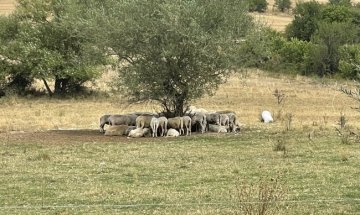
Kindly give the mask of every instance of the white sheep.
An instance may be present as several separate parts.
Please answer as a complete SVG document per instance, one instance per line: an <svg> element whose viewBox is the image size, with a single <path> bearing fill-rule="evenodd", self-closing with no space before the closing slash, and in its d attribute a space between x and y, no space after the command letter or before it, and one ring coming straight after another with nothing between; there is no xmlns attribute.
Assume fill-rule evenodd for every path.
<svg viewBox="0 0 360 215"><path fill-rule="evenodd" d="M220 114L220 125L225 126L229 127L227 126L229 126L229 116L226 114Z"/></svg>
<svg viewBox="0 0 360 215"><path fill-rule="evenodd" d="M182 118L183 120L183 125L185 130L186 128L186 136L191 135L191 121L192 121L190 117L188 116L183 116Z"/></svg>
<svg viewBox="0 0 360 215"><path fill-rule="evenodd" d="M176 130L172 128L171 128L169 129L168 130L166 136L169 137L176 137L180 136L180 133Z"/></svg>
<svg viewBox="0 0 360 215"><path fill-rule="evenodd" d="M136 118L136 127L139 128L150 128L150 123L151 121L154 116L150 115L141 115Z"/></svg>
<svg viewBox="0 0 360 215"><path fill-rule="evenodd" d="M168 128L171 128L179 130L180 135L183 134L184 134L183 123L183 118L181 117L175 117L173 118L169 118L168 121Z"/></svg>
<svg viewBox="0 0 360 215"><path fill-rule="evenodd" d="M117 125L122 125L135 126L136 120L137 115L129 114L120 115L114 114L116 115L103 115L100 119L100 132L104 132L104 126L107 124L112 126Z"/></svg>
<svg viewBox="0 0 360 215"><path fill-rule="evenodd" d="M112 115L104 115L100 117L100 132L103 133L105 132L104 127L106 124L109 125L109 121L108 118Z"/></svg>
<svg viewBox="0 0 360 215"><path fill-rule="evenodd" d="M263 111L261 114L262 121L265 123L269 123L274 121L273 120L271 113L268 111Z"/></svg>
<svg viewBox="0 0 360 215"><path fill-rule="evenodd" d="M124 115L111 115L108 119L110 125L126 125L133 126L135 125L136 117L138 116L130 114L126 114Z"/></svg>
<svg viewBox="0 0 360 215"><path fill-rule="evenodd" d="M128 137L130 137L137 138L146 136L150 131L148 128L137 128L135 129L130 131Z"/></svg>
<svg viewBox="0 0 360 215"><path fill-rule="evenodd" d="M129 127L130 126L124 125L116 125L112 126L109 126L111 127L107 128L104 135L107 136L120 136L124 135L126 131Z"/></svg>
<svg viewBox="0 0 360 215"><path fill-rule="evenodd" d="M158 119L159 123L159 127L161 130L160 136L162 136L166 135L167 131L167 127L168 121L166 117L159 117Z"/></svg>
<svg viewBox="0 0 360 215"><path fill-rule="evenodd" d="M216 113L222 114L226 114L229 118L229 131L231 132L235 132L239 127L238 128L237 116L235 112L231 111L219 111Z"/></svg>
<svg viewBox="0 0 360 215"><path fill-rule="evenodd" d="M203 113L196 113L196 114L192 116L192 120L191 122L192 126L195 126L196 127L196 131L199 131L200 128L202 134L203 132L204 134L206 127L207 123L206 119L206 115Z"/></svg>
<svg viewBox="0 0 360 215"><path fill-rule="evenodd" d="M227 133L227 128L229 127L219 125L209 124L209 132L223 133Z"/></svg>
<svg viewBox="0 0 360 215"><path fill-rule="evenodd" d="M157 137L157 133L159 125L159 121L158 118L154 117L153 117L150 122L150 126L152 131L152 137Z"/></svg>

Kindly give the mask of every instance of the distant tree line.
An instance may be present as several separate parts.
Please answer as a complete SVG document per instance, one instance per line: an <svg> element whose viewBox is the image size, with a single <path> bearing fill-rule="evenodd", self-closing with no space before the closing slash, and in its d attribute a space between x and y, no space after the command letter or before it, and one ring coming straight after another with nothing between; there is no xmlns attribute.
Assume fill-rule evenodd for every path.
<svg viewBox="0 0 360 215"><path fill-rule="evenodd" d="M359 80L360 76L360 43L360 9L359 5L352 5L350 1L346 0L333 0L325 4L321 4L315 1L305 2L299 2L293 10L294 18L292 22L287 26L284 34L272 34L272 58L265 67L275 70L291 70L304 75L317 75L321 77L325 76Z"/></svg>

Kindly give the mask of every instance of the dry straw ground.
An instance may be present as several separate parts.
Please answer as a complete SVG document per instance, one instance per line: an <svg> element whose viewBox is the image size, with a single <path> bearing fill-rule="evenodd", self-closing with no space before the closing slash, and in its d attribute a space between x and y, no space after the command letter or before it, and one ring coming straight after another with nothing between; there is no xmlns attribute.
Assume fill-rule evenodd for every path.
<svg viewBox="0 0 360 215"><path fill-rule="evenodd" d="M347 82L339 82L328 80L316 80L299 76L285 76L270 74L256 70L250 70L245 73L234 74L227 83L223 84L213 97L207 96L191 104L211 111L224 110L232 110L236 112L241 123L251 127L262 127L259 117L260 112L267 109L273 113L276 121L273 126L282 129L287 121L287 114L293 114L292 127L301 128L312 126L332 127L337 125L341 114L345 114L349 125L360 126L360 114L355 108L359 106L358 102L348 97L338 90L343 86L348 86ZM154 102L135 104L130 104L125 100L115 95L107 97L96 96L84 99L68 99L64 100L41 98L22 98L14 96L0 99L0 131L4 132L13 131L35 131L53 129L70 129L74 128L97 129L99 124L99 117L104 114L127 113L137 111L159 111L159 105ZM286 96L279 106L277 99L274 95L276 89ZM106 76L105 79L109 80L111 76ZM98 84L105 82L100 80Z"/></svg>

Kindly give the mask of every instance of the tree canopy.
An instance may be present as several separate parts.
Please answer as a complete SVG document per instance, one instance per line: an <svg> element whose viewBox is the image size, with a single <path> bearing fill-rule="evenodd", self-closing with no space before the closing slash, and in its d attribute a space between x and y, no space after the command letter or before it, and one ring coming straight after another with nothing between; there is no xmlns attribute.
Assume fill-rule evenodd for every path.
<svg viewBox="0 0 360 215"><path fill-rule="evenodd" d="M97 50L91 41L91 37L82 30L83 26L76 17L80 7L80 3L75 1L65 0L18 0L18 5L14 13L8 17L2 17L2 23L0 38L1 47L0 54L3 58L0 63L8 77L10 78L10 83L15 83L23 91L35 78L43 80L49 94L64 94L73 91L86 81L90 80L97 76L96 66L102 61L101 52ZM54 80L55 84L54 90L50 89L47 83L48 80Z"/></svg>
<svg viewBox="0 0 360 215"><path fill-rule="evenodd" d="M186 105L206 94L213 94L218 86L225 81L229 74L232 66L241 61L241 48L246 42L246 38L254 29L254 23L240 0L223 1L219 0L178 0L174 1L154 0L142 1L144 0L122 1L108 0L97 6L98 12L91 12L98 15L96 21L104 28L100 32L106 34L97 38L107 38L98 42L112 49L120 58L118 88L133 101L153 100L160 103L168 115L182 115Z"/></svg>

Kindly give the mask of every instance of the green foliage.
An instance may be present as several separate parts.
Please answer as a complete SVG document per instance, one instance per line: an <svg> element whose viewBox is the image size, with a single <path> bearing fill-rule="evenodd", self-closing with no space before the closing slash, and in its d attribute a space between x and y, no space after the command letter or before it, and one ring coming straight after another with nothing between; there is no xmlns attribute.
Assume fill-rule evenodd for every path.
<svg viewBox="0 0 360 215"><path fill-rule="evenodd" d="M351 22L358 26L360 26L360 7L351 7L349 11L350 11L352 18Z"/></svg>
<svg viewBox="0 0 360 215"><path fill-rule="evenodd" d="M291 0L275 0L274 7L278 9L279 11L284 12L290 10L291 6Z"/></svg>
<svg viewBox="0 0 360 215"><path fill-rule="evenodd" d="M351 7L352 5L351 0L329 0L329 4L334 5L338 5L342 6Z"/></svg>
<svg viewBox="0 0 360 215"><path fill-rule="evenodd" d="M242 44L241 45L236 55L238 59L234 61L234 66L243 67L261 67L269 60L273 53L273 46L275 42L274 40L278 38L275 37L276 32L268 28L264 28L259 31L254 31L250 33L241 41L238 42Z"/></svg>
<svg viewBox="0 0 360 215"><path fill-rule="evenodd" d="M0 140L2 165L0 181L4 188L0 190L0 204L9 206L2 208L3 214L91 214L160 214L164 215L185 214L246 214L245 207L253 207L251 214L258 214L266 206L268 214L345 214L358 214L359 206L356 202L360 193L358 183L360 148L359 144L342 145L337 133L331 129L320 131L316 129L316 136L311 144L301 128L288 132L281 132L281 128L273 126L273 129L260 129L249 129L241 134L241 138L237 135L194 135L190 137L157 139L145 138L134 140L123 138L104 138L98 135L96 131L56 131L10 134L2 134ZM287 155L285 160L282 152L273 151L273 143L279 139L286 140ZM348 162L343 163L340 156L345 152ZM277 198L265 198L270 195Z"/></svg>
<svg viewBox="0 0 360 215"><path fill-rule="evenodd" d="M250 12L265 12L267 8L268 4L266 0L247 0L248 7Z"/></svg>
<svg viewBox="0 0 360 215"><path fill-rule="evenodd" d="M286 28L285 33L288 39L289 38L297 38L301 40L311 41L310 40L310 39L312 35L316 30L318 28L317 23L319 17L321 13L321 4L316 1L311 1L307 2L303 2L297 3L295 8L294 9L293 14L294 12L294 19Z"/></svg>
<svg viewBox="0 0 360 215"><path fill-rule="evenodd" d="M312 38L313 43L318 44L322 47L320 52L316 52L312 54L313 61L312 63L318 62L317 63L321 64L314 67L316 68L321 67L321 70L315 70L318 74L322 76L326 74L334 74L338 70L339 60L339 54L338 49L341 45L345 44L349 44L356 43L358 40L357 36L359 33L359 28L351 23L340 23L336 22L330 23L326 22L322 22L319 26L319 28Z"/></svg>
<svg viewBox="0 0 360 215"><path fill-rule="evenodd" d="M310 48L308 56L305 59L305 69L304 74L307 75L312 74L316 74L320 76L324 76L327 72L327 66L325 62L327 61L326 57L328 52L326 46L317 44L313 44Z"/></svg>
<svg viewBox="0 0 360 215"><path fill-rule="evenodd" d="M339 61L339 73L342 77L359 81L360 79L360 44L356 44L352 45L344 45L340 47L339 48L339 56L340 60Z"/></svg>
<svg viewBox="0 0 360 215"><path fill-rule="evenodd" d="M352 21L352 13L350 12L350 8L345 6L339 5L329 5L325 7L322 10L320 19L323 21L328 22L348 22Z"/></svg>
<svg viewBox="0 0 360 215"><path fill-rule="evenodd" d="M305 70L305 66L306 58L308 55L312 45L311 42L303 41L295 38L288 41L286 41L278 52L281 57L281 61L288 67L286 68L294 69L297 71L303 71Z"/></svg>
<svg viewBox="0 0 360 215"><path fill-rule="evenodd" d="M205 1L184 1L180 0L173 2L160 0L144 1L140 0L134 1L104 1L101 10L96 12L97 16L97 22L103 23L106 41L101 40L105 47L110 47L120 58L119 82L118 86L123 95L128 95L131 101L142 101L151 100L158 101L169 115L182 115L185 107L190 102L204 95L214 93L218 86L226 80L233 62L239 60L236 56L243 43L239 41L246 37L253 26L252 19L245 11L241 1L235 0L223 2L219 0Z"/></svg>
<svg viewBox="0 0 360 215"><path fill-rule="evenodd" d="M99 51L91 45L91 38L82 29L81 20L76 18L79 9L78 4L74 1L67 0L63 1L57 0L20 0L16 9L13 15L7 18L8 25L3 26L0 40L7 44L2 47L0 53L6 60L1 61L1 65L10 76L10 81L20 88L19 91L24 91L34 78L43 80L49 93L63 94L71 92L79 88L81 84L95 77L99 73L94 70L102 58ZM55 80L55 85L54 92L47 86L47 80Z"/></svg>
<svg viewBox="0 0 360 215"><path fill-rule="evenodd" d="M322 6L316 2L310 2L297 4L296 8L294 9L295 17L292 23L286 28L286 36L289 38L295 37L301 40L311 41L314 45L309 49L308 53L304 53L305 58L303 62L305 66L305 74L313 73L321 76L328 75L333 75L337 73L339 69L339 52L338 48L342 45L347 44L356 44L359 40L360 9L353 7L345 1L334 1L327 5ZM349 73L345 72L344 75Z"/></svg>

